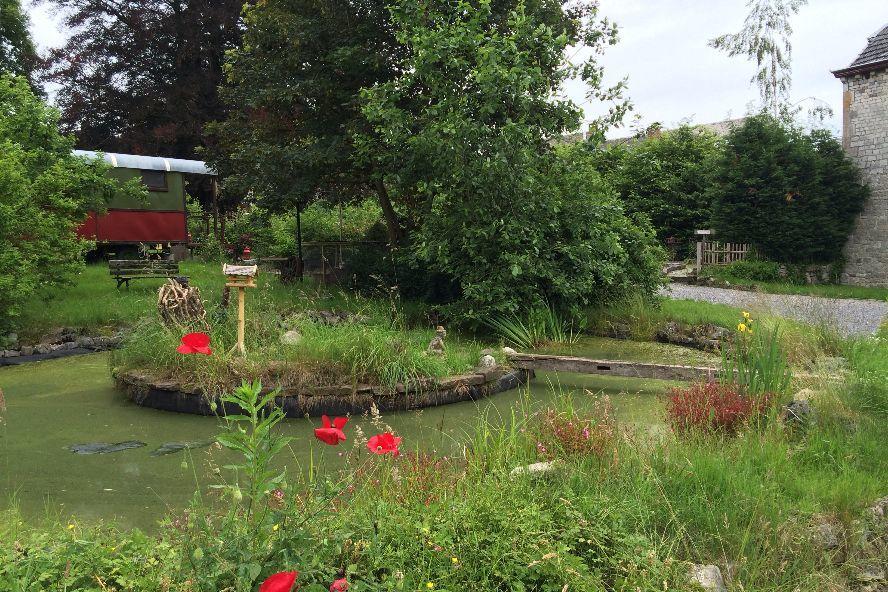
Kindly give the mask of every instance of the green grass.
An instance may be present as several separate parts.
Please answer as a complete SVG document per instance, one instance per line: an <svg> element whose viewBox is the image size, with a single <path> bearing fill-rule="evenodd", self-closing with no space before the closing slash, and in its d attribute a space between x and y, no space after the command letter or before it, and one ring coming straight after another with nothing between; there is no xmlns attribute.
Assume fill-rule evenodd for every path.
<svg viewBox="0 0 888 592"><path fill-rule="evenodd" d="M106 264L91 264L75 277L71 286L59 289L47 299L34 300L24 308L19 324L19 334L26 339L39 337L51 329L64 326L82 328L92 333L109 333L123 326L131 326L142 317L156 310L157 292L165 279L132 280L130 289L124 287L118 290ZM281 308L298 307L302 301L309 299L327 308L336 307L345 308L348 297L337 290L321 291L311 284L283 286L275 275L259 273L259 290ZM220 301L225 280L221 272L221 264L187 261L180 263L181 274L189 276L191 284L198 287L204 300L211 304ZM254 296L252 289L248 294L248 301Z"/></svg>
<svg viewBox="0 0 888 592"><path fill-rule="evenodd" d="M425 590L430 581L436 590L584 590L643 591L688 590L685 561L732 566L729 589L779 592L843 590L855 580L853 566L885 563L885 547L867 546L851 534L845 539L846 565L811 543L812 527L824 518L849 530L864 508L887 493L888 461L883 453L888 424L857 405L847 386L817 393L818 422L803 433L786 430L776 420L733 436L681 436L618 425L602 451L575 452L547 441L546 458L557 457L558 469L545 477L513 477L512 468L539 460L540 417L519 404L509 422L480 416L464 451L453 459L418 452L406 433L398 460L368 455L360 436L348 428L347 465L341 472L313 472L304 482L292 473L281 504L271 503L252 524L245 521L241 502L206 495L173 527L169 522L153 536L71 521L46 525L23 525L13 513L0 519L0 554L15 561L0 561L0 584L14 590L37 590L49 581L70 591L95 590L97 576L108 589L169 590L255 590L264 576L282 569L299 569L300 589L324 591L335 578L345 575L358 590ZM579 411L564 399L555 411L575 420L600 424L600 411ZM871 354L886 362L884 351ZM854 373L867 371L854 363Z"/></svg>
<svg viewBox="0 0 888 592"><path fill-rule="evenodd" d="M736 277L729 274L720 273L715 277L727 281L734 286L757 290L765 293L780 294L805 295L821 297L853 299L864 299L884 301L888 300L888 287L872 287L830 284L812 285L777 282L755 281Z"/></svg>

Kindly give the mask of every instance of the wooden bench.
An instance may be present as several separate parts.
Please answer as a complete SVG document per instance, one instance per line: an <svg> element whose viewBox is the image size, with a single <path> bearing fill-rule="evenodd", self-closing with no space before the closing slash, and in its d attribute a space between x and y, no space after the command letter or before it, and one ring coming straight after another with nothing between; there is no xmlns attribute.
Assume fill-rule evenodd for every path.
<svg viewBox="0 0 888 592"><path fill-rule="evenodd" d="M134 279L157 278L174 278L180 276L178 263L171 260L109 260L109 269L110 275L116 279L118 290L124 282L128 289L130 280Z"/></svg>

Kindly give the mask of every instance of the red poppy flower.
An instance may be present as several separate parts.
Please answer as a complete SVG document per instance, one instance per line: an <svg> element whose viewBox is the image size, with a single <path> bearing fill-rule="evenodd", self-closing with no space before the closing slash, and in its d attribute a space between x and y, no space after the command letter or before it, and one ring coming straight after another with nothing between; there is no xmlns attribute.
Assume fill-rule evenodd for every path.
<svg viewBox="0 0 888 592"><path fill-rule="evenodd" d="M207 334L198 332L184 335L181 340L181 344L176 351L182 354L191 354L198 353L210 355L212 352L209 346L210 338Z"/></svg>
<svg viewBox="0 0 888 592"><path fill-rule="evenodd" d="M349 584L345 578L341 578L334 581L331 585L329 589L330 592L345 592L349 589Z"/></svg>
<svg viewBox="0 0 888 592"><path fill-rule="evenodd" d="M299 571L287 571L276 573L270 576L260 585L259 592L291 592Z"/></svg>
<svg viewBox="0 0 888 592"><path fill-rule="evenodd" d="M372 436L368 441L367 446L370 451L376 454L386 454L390 453L394 456L398 456L399 452L398 447L402 439L401 437L395 437L392 433L386 432Z"/></svg>
<svg viewBox="0 0 888 592"><path fill-rule="evenodd" d="M322 415L322 423L323 427L314 429L314 432L317 439L329 445L338 445L340 441L345 441L346 437L343 430L348 421L347 417L335 417L331 426L330 418L326 415Z"/></svg>

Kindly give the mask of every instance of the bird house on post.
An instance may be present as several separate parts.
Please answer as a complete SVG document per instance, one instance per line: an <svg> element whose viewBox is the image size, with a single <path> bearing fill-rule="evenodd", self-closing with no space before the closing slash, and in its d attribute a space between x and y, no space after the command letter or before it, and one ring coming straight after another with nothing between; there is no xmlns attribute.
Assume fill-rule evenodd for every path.
<svg viewBox="0 0 888 592"><path fill-rule="evenodd" d="M237 288L238 292L238 320L237 343L231 351L238 351L241 355L245 354L244 338L245 328L245 291L247 287L252 288L256 287L255 279L258 272L258 266L254 265L235 265L223 264L223 273L226 277L226 286L230 288Z"/></svg>

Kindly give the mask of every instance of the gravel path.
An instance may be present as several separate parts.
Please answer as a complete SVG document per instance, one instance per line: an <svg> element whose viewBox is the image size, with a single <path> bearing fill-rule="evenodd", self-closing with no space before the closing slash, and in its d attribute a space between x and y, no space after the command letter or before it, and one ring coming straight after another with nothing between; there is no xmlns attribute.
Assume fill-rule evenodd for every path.
<svg viewBox="0 0 888 592"><path fill-rule="evenodd" d="M873 300L851 299L840 299L799 295L770 294L731 289L673 283L663 289L661 293L672 298L698 300L729 305L754 311L786 317L817 324L825 322L836 327L842 335L871 334L875 332L888 314L888 302Z"/></svg>

